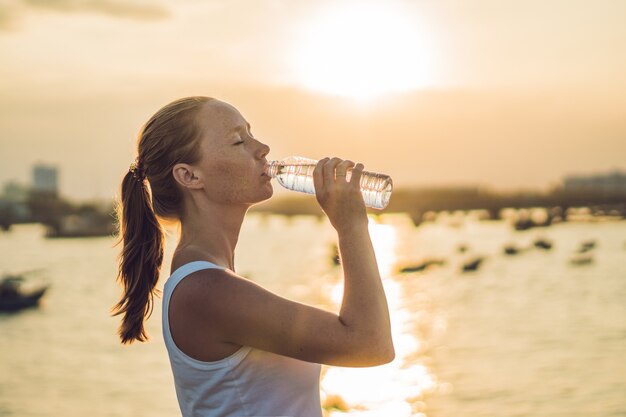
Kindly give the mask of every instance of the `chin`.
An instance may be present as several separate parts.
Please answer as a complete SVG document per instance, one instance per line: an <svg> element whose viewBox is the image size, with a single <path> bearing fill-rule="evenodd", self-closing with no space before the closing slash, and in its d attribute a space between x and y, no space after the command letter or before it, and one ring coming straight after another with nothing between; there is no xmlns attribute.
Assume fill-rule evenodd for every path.
<svg viewBox="0 0 626 417"><path fill-rule="evenodd" d="M251 200L251 204L254 205L258 204L270 199L273 195L274 190L273 189L273 188L270 183L269 187L264 187L261 189L259 191Z"/></svg>
<svg viewBox="0 0 626 417"><path fill-rule="evenodd" d="M271 183L269 183L269 187L266 187L264 190L264 194L263 192L264 198L260 201L264 201L270 199L273 195L273 193L274 191Z"/></svg>

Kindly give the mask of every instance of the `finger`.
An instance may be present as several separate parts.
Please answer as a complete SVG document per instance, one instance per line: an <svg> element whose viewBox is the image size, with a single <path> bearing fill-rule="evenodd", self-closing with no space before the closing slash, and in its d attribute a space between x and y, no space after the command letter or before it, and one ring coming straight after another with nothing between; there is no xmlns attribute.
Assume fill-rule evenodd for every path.
<svg viewBox="0 0 626 417"><path fill-rule="evenodd" d="M316 190L320 190L323 186L324 182L323 171L324 165L329 159L330 158L326 157L320 160L319 160L314 169L313 174L313 178L314 186Z"/></svg>
<svg viewBox="0 0 626 417"><path fill-rule="evenodd" d="M342 161L340 158L335 157L327 161L324 165L324 185L329 186L335 182L335 170L337 165Z"/></svg>
<svg viewBox="0 0 626 417"><path fill-rule="evenodd" d="M354 166L354 162L353 162L349 160L345 160L340 163L337 166L335 171L335 175L338 182L341 178L343 182L344 180L345 182L348 169Z"/></svg>
<svg viewBox="0 0 626 417"><path fill-rule="evenodd" d="M355 167L352 169L351 173L350 184L356 184L356 186L360 186L360 182L362 177L364 166L362 163L357 163Z"/></svg>

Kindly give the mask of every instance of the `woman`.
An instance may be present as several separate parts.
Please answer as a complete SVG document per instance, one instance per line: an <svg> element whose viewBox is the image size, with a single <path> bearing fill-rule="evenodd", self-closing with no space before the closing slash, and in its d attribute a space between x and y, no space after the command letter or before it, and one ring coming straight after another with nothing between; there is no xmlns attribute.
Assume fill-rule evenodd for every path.
<svg viewBox="0 0 626 417"><path fill-rule="evenodd" d="M229 104L208 97L190 97L175 101L160 109L144 126L138 140L138 157L123 179L119 207L121 250L118 277L125 291L114 312L123 316L119 332L122 343L148 340L143 323L150 314L163 256L162 222L176 221L180 227L179 241L172 258L170 276L164 286L163 305L163 334L172 368L178 400L183 416L322 416L319 389L320 364L356 367L381 365L394 359L387 304L368 231L368 217L358 185L364 165L337 158L323 158L314 169L316 199L336 230L345 278L344 296L339 315L277 296L235 272L234 253L244 216L250 207L271 197L273 192L270 178L263 173L269 148L251 135L249 123ZM347 168L353 168L351 180L346 182Z"/></svg>

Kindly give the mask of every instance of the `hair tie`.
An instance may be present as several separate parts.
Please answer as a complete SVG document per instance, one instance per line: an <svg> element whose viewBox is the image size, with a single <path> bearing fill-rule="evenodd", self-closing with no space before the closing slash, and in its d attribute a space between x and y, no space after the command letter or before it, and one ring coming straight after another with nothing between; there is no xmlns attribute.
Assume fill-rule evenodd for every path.
<svg viewBox="0 0 626 417"><path fill-rule="evenodd" d="M133 163L130 164L129 171L137 181L143 183L144 179L146 178L145 173L143 168L139 162L137 158Z"/></svg>

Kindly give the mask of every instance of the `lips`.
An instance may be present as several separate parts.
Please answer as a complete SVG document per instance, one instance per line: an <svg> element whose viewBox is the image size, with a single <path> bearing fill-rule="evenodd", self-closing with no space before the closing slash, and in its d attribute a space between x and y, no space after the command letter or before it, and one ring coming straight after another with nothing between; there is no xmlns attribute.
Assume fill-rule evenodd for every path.
<svg viewBox="0 0 626 417"><path fill-rule="evenodd" d="M268 176L267 171L268 173L268 161L264 159L261 171L261 176Z"/></svg>

